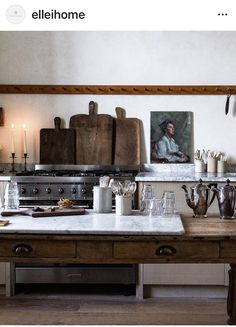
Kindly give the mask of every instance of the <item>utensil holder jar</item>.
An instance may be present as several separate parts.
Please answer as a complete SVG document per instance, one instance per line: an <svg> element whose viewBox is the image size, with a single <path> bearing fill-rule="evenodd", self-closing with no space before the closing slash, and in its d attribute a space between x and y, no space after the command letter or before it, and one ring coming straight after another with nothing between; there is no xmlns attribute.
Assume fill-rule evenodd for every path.
<svg viewBox="0 0 236 327"><path fill-rule="evenodd" d="M116 215L121 215L119 216L126 215L130 215L132 212L132 196L128 196L116 195L115 199L116 201Z"/></svg>
<svg viewBox="0 0 236 327"><path fill-rule="evenodd" d="M206 168L206 166L204 162L204 161L199 160L195 160L195 172L198 173L204 173Z"/></svg>
<svg viewBox="0 0 236 327"><path fill-rule="evenodd" d="M112 212L112 192L110 187L106 187L94 186L93 189L93 206L94 212L99 213L108 213Z"/></svg>
<svg viewBox="0 0 236 327"><path fill-rule="evenodd" d="M220 160L218 161L217 162L217 173L225 173L226 167L226 161L222 161Z"/></svg>
<svg viewBox="0 0 236 327"><path fill-rule="evenodd" d="M217 163L216 158L208 158L207 163L207 172L210 173L216 173L217 165Z"/></svg>

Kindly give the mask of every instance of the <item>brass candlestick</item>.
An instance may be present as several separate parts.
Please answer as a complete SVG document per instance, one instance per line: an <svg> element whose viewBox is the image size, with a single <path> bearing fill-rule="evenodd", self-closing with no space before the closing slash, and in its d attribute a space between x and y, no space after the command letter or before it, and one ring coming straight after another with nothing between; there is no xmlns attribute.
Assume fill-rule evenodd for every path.
<svg viewBox="0 0 236 327"><path fill-rule="evenodd" d="M12 168L10 171L10 172L15 173L16 171L14 166L15 164L15 162L14 162L17 157L16 158L15 153L11 153L11 157L10 157L12 160L12 164L11 162Z"/></svg>
<svg viewBox="0 0 236 327"><path fill-rule="evenodd" d="M27 163L28 162L26 162L28 157L26 152L25 154L24 152L23 156L24 160L24 172L27 172L27 167L26 169Z"/></svg>

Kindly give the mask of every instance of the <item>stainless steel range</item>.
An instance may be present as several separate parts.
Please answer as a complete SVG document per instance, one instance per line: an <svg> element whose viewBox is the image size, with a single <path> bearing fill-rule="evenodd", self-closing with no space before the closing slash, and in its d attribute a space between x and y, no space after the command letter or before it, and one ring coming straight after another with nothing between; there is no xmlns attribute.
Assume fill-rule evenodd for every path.
<svg viewBox="0 0 236 327"><path fill-rule="evenodd" d="M67 198L71 200L76 204L92 208L93 198L93 186L98 185L100 176L107 175L111 178L122 180L129 179L133 182L139 170L139 166L106 166L62 165L35 165L35 170L27 172L19 173L11 179L17 181L19 190L20 200L20 206L47 205L55 205L60 198ZM135 198L134 203L134 207L138 206Z"/></svg>
<svg viewBox="0 0 236 327"><path fill-rule="evenodd" d="M24 173L19 173L11 179L18 182L20 206L24 207L46 205L55 205L60 198L67 198L73 201L75 204L89 208L92 208L93 202L93 186L99 184L99 176L107 175L112 178L122 180L128 179L134 181L135 177L139 171L139 166L106 166L52 165L35 165L35 170ZM135 284L136 278L136 265L72 265L58 264L22 265L16 264L15 270L16 274L16 283L66 283L95 284L116 284L131 285ZM138 197L136 196L133 202L133 207L136 208L138 204Z"/></svg>

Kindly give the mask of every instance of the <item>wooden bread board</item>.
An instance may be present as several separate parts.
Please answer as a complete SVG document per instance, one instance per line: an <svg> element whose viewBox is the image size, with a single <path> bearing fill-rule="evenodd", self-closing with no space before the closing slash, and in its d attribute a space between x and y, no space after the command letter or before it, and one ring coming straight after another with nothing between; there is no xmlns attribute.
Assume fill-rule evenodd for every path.
<svg viewBox="0 0 236 327"><path fill-rule="evenodd" d="M27 209L23 211L2 211L1 214L3 216L21 215L25 215L35 217L44 217L61 216L80 215L84 215L85 213L85 209L80 207L75 207L71 208L66 208L60 209L62 208L47 209L41 209L44 211L36 211L33 209Z"/></svg>
<svg viewBox="0 0 236 327"><path fill-rule="evenodd" d="M89 106L89 115L85 114L79 114L75 115L70 118L70 128L76 129L76 164L95 165L112 165L112 151L113 123L113 119L111 115L105 114L97 114L95 106L95 102L90 101Z"/></svg>
<svg viewBox="0 0 236 327"><path fill-rule="evenodd" d="M62 128L60 127L61 123L61 119L59 117L54 118L55 129L47 129L45 128L40 130L40 164L75 164L75 130L71 129Z"/></svg>
<svg viewBox="0 0 236 327"><path fill-rule="evenodd" d="M136 118L125 118L125 110L117 106L116 111L117 118L115 120L115 140L114 163L116 165L140 165L140 152L141 154L140 145L140 120Z"/></svg>

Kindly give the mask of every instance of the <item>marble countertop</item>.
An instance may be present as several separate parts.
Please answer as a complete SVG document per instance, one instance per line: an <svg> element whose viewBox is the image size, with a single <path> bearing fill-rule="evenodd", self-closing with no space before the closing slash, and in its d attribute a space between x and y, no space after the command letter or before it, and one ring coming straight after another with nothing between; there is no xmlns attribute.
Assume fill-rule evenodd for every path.
<svg viewBox="0 0 236 327"><path fill-rule="evenodd" d="M176 215L169 217L157 217L155 218L141 215L136 212L129 216L116 216L115 213L111 213L101 214L95 213L91 210L86 210L86 215L70 216L44 217L42 218L33 218L29 216L19 215L8 217L0 217L1 220L10 220L9 224L3 227L0 227L0 233L19 233L42 234L82 234L125 235L180 235L184 233L184 230L180 216Z"/></svg>
<svg viewBox="0 0 236 327"><path fill-rule="evenodd" d="M226 173L222 174L212 173L198 173L186 171L181 171L178 172L164 171L157 172L159 171L153 171L141 172L136 176L135 180L139 182L195 182L199 181L200 177L203 181L208 182L224 182L228 179L232 182L236 182L236 173Z"/></svg>

